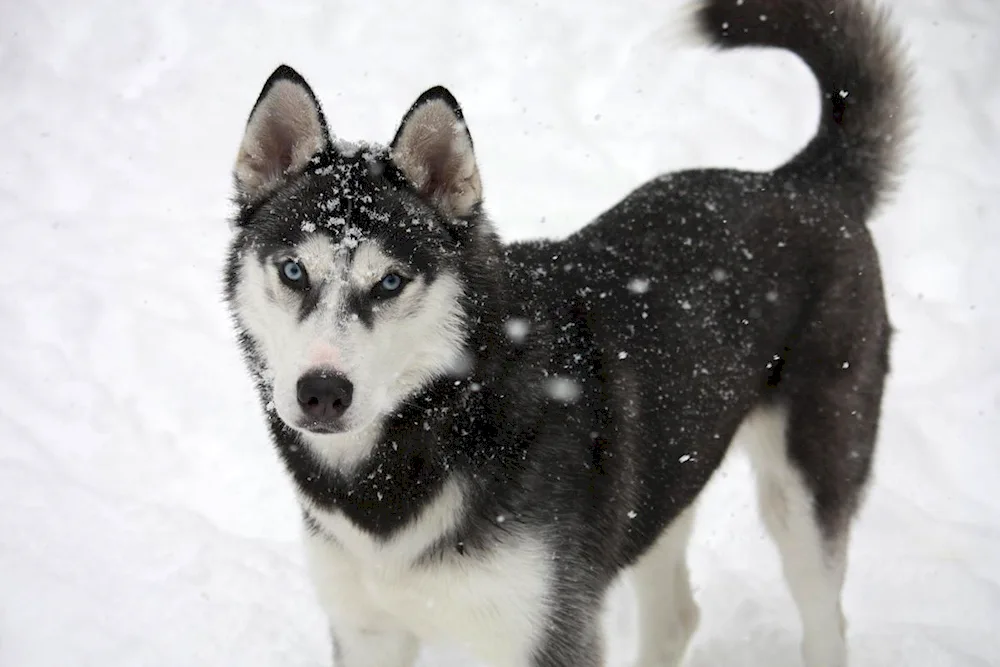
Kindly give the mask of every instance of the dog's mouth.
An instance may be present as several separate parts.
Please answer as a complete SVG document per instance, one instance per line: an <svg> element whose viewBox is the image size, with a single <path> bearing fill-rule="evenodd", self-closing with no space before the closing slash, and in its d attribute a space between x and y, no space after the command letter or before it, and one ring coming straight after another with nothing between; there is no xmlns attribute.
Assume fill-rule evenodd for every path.
<svg viewBox="0 0 1000 667"><path fill-rule="evenodd" d="M316 434L326 435L342 433L346 430L339 420L331 421L303 420L294 426L301 430Z"/></svg>

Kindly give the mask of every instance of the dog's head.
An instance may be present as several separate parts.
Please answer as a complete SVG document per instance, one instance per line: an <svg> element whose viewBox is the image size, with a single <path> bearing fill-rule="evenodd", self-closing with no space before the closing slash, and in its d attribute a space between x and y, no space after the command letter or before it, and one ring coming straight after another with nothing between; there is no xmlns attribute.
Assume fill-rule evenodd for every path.
<svg viewBox="0 0 1000 667"><path fill-rule="evenodd" d="M295 430L314 433L355 433L367 428L431 382L444 376L468 372L468 252L493 234L481 212L481 183L471 140L457 102L445 88L432 88L419 97L405 116L389 146L351 145L331 139L323 113L311 89L297 72L282 65L268 79L250 115L234 168L236 202L240 209L227 270L227 296L247 351L262 376L260 381L280 419Z"/></svg>

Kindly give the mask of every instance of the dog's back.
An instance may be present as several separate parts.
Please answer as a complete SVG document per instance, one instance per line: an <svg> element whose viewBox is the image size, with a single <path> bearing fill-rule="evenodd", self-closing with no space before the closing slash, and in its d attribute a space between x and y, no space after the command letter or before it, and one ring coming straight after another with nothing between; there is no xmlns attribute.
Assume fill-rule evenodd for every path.
<svg viewBox="0 0 1000 667"><path fill-rule="evenodd" d="M700 30L716 46L778 46L795 52L815 71L824 100L817 134L802 151L773 173L753 173L716 169L667 174L640 187L585 228L563 241L516 243L507 250L520 316L550 331L547 367L579 384L593 420L568 419L558 427L573 443L591 436L590 469L573 472L551 461L562 481L594 505L575 510L580 523L569 522L573 507L559 507L566 532L597 525L584 543L608 567L635 564L644 616L644 665L664 656L679 656L697 617L683 567L683 546L690 521L689 508L740 430L758 474L762 515L781 550L786 574L803 617L808 667L840 665L846 660L839 600L849 524L863 496L873 458L890 337L878 257L865 223L893 186L907 127L903 107L906 80L885 15L858 1L714 0L703 3L695 16ZM579 325L588 331L594 352L582 358L566 333Z"/></svg>

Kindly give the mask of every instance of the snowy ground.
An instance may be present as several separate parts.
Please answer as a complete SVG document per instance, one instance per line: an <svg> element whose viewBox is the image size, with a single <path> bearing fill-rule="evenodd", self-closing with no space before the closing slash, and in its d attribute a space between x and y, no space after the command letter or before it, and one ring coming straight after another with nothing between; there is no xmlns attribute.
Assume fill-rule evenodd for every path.
<svg viewBox="0 0 1000 667"><path fill-rule="evenodd" d="M668 38L678 4L659 0L559 4L496 0L449 4L441 0L374 2L139 2L62 2L0 4L0 249L5 255L0 279L0 666L14 667L174 665L313 666L328 664L325 628L304 575L294 501L270 447L221 302L219 268L226 242L230 168L248 111L266 75L282 60L302 70L321 96L333 129L343 137L388 140L412 98L431 84L446 83L463 102L481 162L490 209L506 237L568 233L659 170L696 166L774 167L806 141L818 110L813 83L798 61L777 53L712 54L679 50ZM997 268L1000 264L1000 211L994 202L1000 176L1000 6L993 0L896 0L897 14L916 56L921 122L908 181L897 200L873 225L882 255L898 335L874 489L856 531L845 597L854 666L1000 665L1000 355ZM756 517L747 466L735 455L709 488L690 555L703 616L688 665L797 665L798 624L772 549ZM633 652L633 614L627 586L614 596L608 616L612 666L626 665ZM424 666L462 664L460 656L434 648L421 656Z"/></svg>

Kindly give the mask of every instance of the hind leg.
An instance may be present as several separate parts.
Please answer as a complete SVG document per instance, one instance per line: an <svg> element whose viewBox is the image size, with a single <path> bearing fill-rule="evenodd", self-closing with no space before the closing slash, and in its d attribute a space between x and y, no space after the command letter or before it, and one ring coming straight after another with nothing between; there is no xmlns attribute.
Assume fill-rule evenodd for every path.
<svg viewBox="0 0 1000 667"><path fill-rule="evenodd" d="M676 518L633 568L633 579L639 606L640 645L637 667L674 667L680 663L690 639L698 625L699 611L692 594L686 559L686 549L693 522L694 508L689 507Z"/></svg>
<svg viewBox="0 0 1000 667"><path fill-rule="evenodd" d="M748 419L747 447L757 477L759 506L763 520L779 551L786 580L801 617L803 635L802 650L805 667L844 667L846 660L845 622L841 605L841 593L845 572L849 523L867 478L871 443L859 440L864 435L850 425L858 421L849 416L846 422L836 410L810 410L808 402L792 402L791 410L779 407L761 408ZM867 453L862 457L856 453L863 450Z"/></svg>

